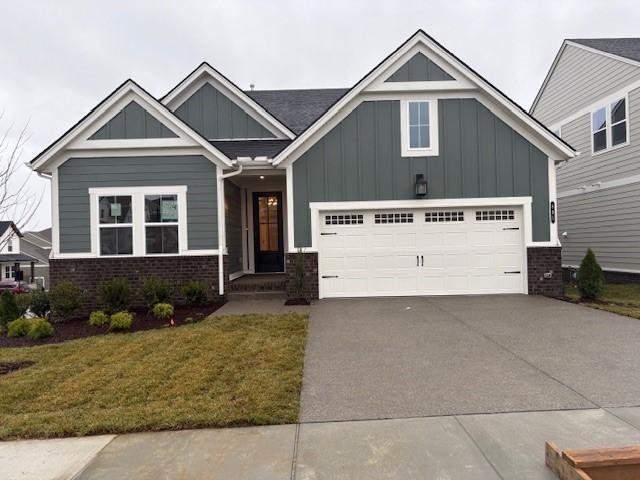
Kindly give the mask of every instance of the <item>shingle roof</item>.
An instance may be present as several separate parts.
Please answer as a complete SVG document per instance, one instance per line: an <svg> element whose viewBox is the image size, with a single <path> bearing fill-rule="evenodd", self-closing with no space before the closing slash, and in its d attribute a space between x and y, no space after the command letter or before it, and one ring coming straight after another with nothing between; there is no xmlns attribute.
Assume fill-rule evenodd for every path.
<svg viewBox="0 0 640 480"><path fill-rule="evenodd" d="M38 263L37 259L28 255L21 253L17 253L13 254L0 254L0 262L29 262L34 261L32 262Z"/></svg>
<svg viewBox="0 0 640 480"><path fill-rule="evenodd" d="M263 90L245 91L245 93L264 108L297 135L307 128L341 97L350 89L343 88L325 89L281 90Z"/></svg>
<svg viewBox="0 0 640 480"><path fill-rule="evenodd" d="M263 156L269 158L273 158L291 143L291 140L286 139L284 140L278 139L276 140L252 140L210 141L217 149L221 151L230 159L235 159L239 157L249 157L253 158Z"/></svg>
<svg viewBox="0 0 640 480"><path fill-rule="evenodd" d="M569 41L573 42L608 53L616 55L640 62L640 38L595 38L591 39L569 39Z"/></svg>
<svg viewBox="0 0 640 480"><path fill-rule="evenodd" d="M40 232L24 232L20 245L21 253L22 253L35 258L41 263L48 264L51 249L51 245L36 235Z"/></svg>
<svg viewBox="0 0 640 480"><path fill-rule="evenodd" d="M0 236L4 234L7 229L10 228L13 222L9 221L0 221Z"/></svg>

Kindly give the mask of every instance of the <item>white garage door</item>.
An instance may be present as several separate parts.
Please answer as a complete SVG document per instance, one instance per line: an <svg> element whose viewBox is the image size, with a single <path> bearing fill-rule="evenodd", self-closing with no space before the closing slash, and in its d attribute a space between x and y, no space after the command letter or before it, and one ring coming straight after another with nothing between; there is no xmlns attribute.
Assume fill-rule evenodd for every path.
<svg viewBox="0 0 640 480"><path fill-rule="evenodd" d="M518 207L483 207L479 208L456 208L401 210L320 212L319 267L321 297L334 297L522 293L524 286L522 209Z"/></svg>

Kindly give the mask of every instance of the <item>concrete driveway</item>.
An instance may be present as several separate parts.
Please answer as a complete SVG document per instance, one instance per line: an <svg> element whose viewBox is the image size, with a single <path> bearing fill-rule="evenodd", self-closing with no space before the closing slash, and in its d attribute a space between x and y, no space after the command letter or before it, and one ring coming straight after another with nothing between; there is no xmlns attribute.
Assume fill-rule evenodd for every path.
<svg viewBox="0 0 640 480"><path fill-rule="evenodd" d="M302 392L302 422L375 419L505 412L631 406L640 405L640 321L547 298L534 296L511 295L501 296L323 300L312 305Z"/></svg>

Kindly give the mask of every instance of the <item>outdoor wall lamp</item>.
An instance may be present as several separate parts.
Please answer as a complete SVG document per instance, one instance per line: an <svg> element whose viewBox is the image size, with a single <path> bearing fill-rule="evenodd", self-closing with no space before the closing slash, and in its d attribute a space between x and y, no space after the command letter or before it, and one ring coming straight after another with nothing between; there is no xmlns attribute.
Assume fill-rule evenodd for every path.
<svg viewBox="0 0 640 480"><path fill-rule="evenodd" d="M427 181L423 174L416 174L415 187L415 195L420 198L426 196L427 194Z"/></svg>

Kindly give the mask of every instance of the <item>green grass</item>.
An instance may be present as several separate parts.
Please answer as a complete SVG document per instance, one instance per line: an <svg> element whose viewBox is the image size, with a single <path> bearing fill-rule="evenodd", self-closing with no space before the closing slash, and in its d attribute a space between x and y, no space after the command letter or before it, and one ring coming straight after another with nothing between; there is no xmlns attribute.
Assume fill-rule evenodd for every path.
<svg viewBox="0 0 640 480"><path fill-rule="evenodd" d="M640 284L606 284L600 302L585 302L584 305L603 310L640 319ZM565 284L565 296L574 300L580 300L580 295L575 284Z"/></svg>
<svg viewBox="0 0 640 480"><path fill-rule="evenodd" d="M293 313L280 315L252 315L211 318L197 324L151 331L101 336L36 347L0 349L0 362L35 360L34 366L0 376L0 439L38 438L190 428L295 423L298 419L307 316Z"/></svg>

